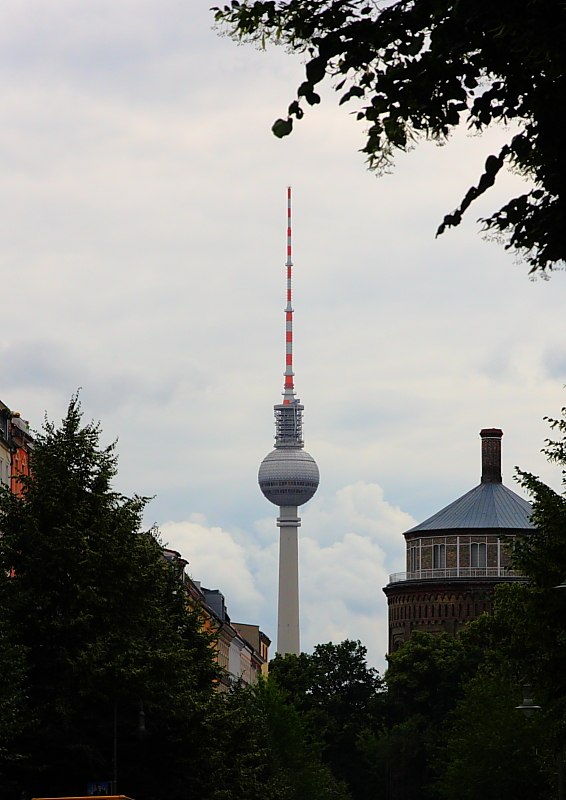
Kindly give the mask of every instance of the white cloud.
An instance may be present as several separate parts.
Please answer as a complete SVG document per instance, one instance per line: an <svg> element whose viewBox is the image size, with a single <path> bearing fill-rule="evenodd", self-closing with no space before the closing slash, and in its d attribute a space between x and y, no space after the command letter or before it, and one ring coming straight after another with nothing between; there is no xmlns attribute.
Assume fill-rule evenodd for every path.
<svg viewBox="0 0 566 800"><path fill-rule="evenodd" d="M323 499L304 510L299 552L300 564L302 648L310 651L316 643L330 641L338 642L346 638L360 638L367 647L371 662L383 668L383 657L387 647L387 619L382 588L388 581L388 572L402 568L404 548L402 532L414 524L412 517L385 501L381 487L358 482L355 486L342 487L333 498ZM162 538L189 560L188 573L209 588L219 588L225 596L232 619L261 625L272 638L274 652L276 635L277 531L274 518L265 518L256 523L254 533L237 530L231 532L208 524L203 515L193 514L189 520L180 523L168 522L161 526Z"/></svg>
<svg viewBox="0 0 566 800"><path fill-rule="evenodd" d="M301 542L302 614L303 622L302 637L311 649L314 643L330 641L338 642L346 638L361 639L368 650L370 662L381 667L387 647L387 620L382 590L388 581L388 572L385 566L385 552L369 537L347 532L341 540L325 547L306 537Z"/></svg>
<svg viewBox="0 0 566 800"><path fill-rule="evenodd" d="M385 500L383 490L378 484L368 484L361 480L353 485L349 485L339 489L330 499L322 493L319 498L317 494L302 513L303 525L307 536L314 538L320 542L329 543L343 536L345 532L358 534L367 537L382 549L385 557L390 557L393 561L398 557L400 540L399 534L416 524L411 516Z"/></svg>
<svg viewBox="0 0 566 800"><path fill-rule="evenodd" d="M188 572L193 578L210 588L220 588L228 602L233 596L239 608L245 608L257 613L261 598L248 564L248 557L244 548L236 542L230 533L217 526L208 526L204 517L194 513L189 520L180 523L170 522L164 523L160 528L165 544L178 551L189 561Z"/></svg>

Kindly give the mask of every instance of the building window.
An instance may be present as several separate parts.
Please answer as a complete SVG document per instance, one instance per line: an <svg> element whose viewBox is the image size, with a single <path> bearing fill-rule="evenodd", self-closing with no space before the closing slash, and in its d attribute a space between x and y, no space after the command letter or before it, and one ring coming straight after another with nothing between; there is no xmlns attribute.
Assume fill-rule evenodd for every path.
<svg viewBox="0 0 566 800"><path fill-rule="evenodd" d="M411 547L409 551L409 572L416 572L418 568L418 547Z"/></svg>
<svg viewBox="0 0 566 800"><path fill-rule="evenodd" d="M471 549L470 562L472 567L481 568L485 568L487 562L486 543L471 543Z"/></svg>
<svg viewBox="0 0 566 800"><path fill-rule="evenodd" d="M433 569L444 569L446 566L446 549L444 544L440 544L438 545L433 545Z"/></svg>

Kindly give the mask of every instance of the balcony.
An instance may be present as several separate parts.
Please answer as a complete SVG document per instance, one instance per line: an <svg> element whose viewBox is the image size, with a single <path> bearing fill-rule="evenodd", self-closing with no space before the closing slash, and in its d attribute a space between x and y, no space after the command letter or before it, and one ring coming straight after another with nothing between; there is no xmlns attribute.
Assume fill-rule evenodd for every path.
<svg viewBox="0 0 566 800"><path fill-rule="evenodd" d="M444 579L459 578L526 578L523 574L515 570L493 567L494 568L480 567L461 567L457 568L442 568L418 570L414 572L400 572L389 575L389 582L394 583L406 581L414 581Z"/></svg>

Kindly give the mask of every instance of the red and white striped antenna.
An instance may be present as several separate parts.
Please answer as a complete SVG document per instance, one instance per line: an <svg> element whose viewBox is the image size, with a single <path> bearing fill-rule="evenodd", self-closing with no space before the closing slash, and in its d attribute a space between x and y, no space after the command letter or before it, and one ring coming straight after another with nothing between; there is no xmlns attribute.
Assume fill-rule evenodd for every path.
<svg viewBox="0 0 566 800"><path fill-rule="evenodd" d="M285 311L286 319L286 368L284 374L285 378L283 396L283 404L286 405L293 403L295 399L293 363L293 319L292 296L292 239L291 216L291 187L287 186L287 259L286 263L287 275L287 302Z"/></svg>

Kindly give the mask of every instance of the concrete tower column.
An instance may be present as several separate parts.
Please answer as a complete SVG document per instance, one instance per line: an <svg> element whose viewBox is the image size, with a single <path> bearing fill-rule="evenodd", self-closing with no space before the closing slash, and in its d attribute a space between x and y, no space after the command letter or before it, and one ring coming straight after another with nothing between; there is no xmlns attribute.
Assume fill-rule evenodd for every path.
<svg viewBox="0 0 566 800"><path fill-rule="evenodd" d="M278 591L278 624L276 652L281 655L292 654L298 655L300 651L299 616L298 544L298 529L301 523L297 506L280 506L280 515L277 519L277 525L280 529L279 576Z"/></svg>

